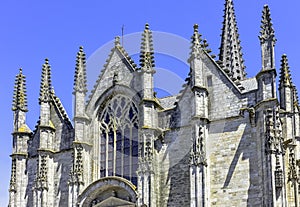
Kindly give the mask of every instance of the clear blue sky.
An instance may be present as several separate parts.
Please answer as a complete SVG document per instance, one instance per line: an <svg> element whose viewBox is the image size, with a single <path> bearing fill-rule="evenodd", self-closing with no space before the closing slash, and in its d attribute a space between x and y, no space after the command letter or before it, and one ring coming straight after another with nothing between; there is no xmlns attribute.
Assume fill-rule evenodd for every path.
<svg viewBox="0 0 300 207"><path fill-rule="evenodd" d="M55 0L46 2L36 1L12 1L2 2L0 10L0 23L1 27L0 38L1 55L0 68L0 92L1 96L0 109L0 132L1 138L0 161L0 206L7 206L11 163L10 157L12 146L12 113L11 108L14 80L19 68L22 67L27 79L28 100L29 110L27 117L29 127L33 129L39 115L38 97L41 72L41 67L45 58L49 58L52 69L52 81L57 95L62 101L72 119L72 94L75 60L76 54L80 45L84 46L87 57L91 56L97 49L109 42L117 35L121 35L121 28L124 24L124 35L142 31L146 22L150 24L151 30L178 35L184 39L189 39L193 31L193 24L199 24L199 31L207 39L214 54L218 54L224 4L225 0L194 0L180 1L164 0L140 1L136 0L126 1L101 1L97 0L87 1L61 1ZM300 0L294 0L281 1L275 0L240 1L235 0L235 9L248 77L253 77L260 69L261 62L260 57L260 47L258 37L260 28L261 12L264 4L269 4L277 38L276 51L276 65L279 70L281 55L285 52L288 56L294 82L300 91L299 75L300 45L299 37L300 31L299 22ZM164 60L161 56L156 62L157 68L176 65ZM174 67L179 68L179 75L187 74L187 68L183 68L180 73L180 64ZM104 63L99 59L99 71ZM124 44L126 50L126 42Z"/></svg>

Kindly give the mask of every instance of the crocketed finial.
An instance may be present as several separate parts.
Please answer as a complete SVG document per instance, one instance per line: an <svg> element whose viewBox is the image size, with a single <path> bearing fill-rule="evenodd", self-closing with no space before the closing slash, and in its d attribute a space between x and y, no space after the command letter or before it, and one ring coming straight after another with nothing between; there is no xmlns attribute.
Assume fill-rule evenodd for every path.
<svg viewBox="0 0 300 207"><path fill-rule="evenodd" d="M147 22L145 25L145 30L149 30L149 24Z"/></svg>
<svg viewBox="0 0 300 207"><path fill-rule="evenodd" d="M20 110L24 112L26 112L28 111L27 106L27 102L26 83L26 79L24 75L23 74L22 68L19 69L19 74L16 75L15 82L13 99L12 110L15 111Z"/></svg>
<svg viewBox="0 0 300 207"><path fill-rule="evenodd" d="M150 29L149 28L149 24L147 23L146 22L144 31L142 35L141 49L140 56L140 65L143 70L152 71L153 67L155 67L154 60L154 53L153 46L152 33Z"/></svg>
<svg viewBox="0 0 300 207"><path fill-rule="evenodd" d="M291 76L289 68L288 59L286 54L284 54L282 55L281 64L280 72L279 83L279 88L286 87L292 87L293 85Z"/></svg>
<svg viewBox="0 0 300 207"><path fill-rule="evenodd" d="M83 50L83 48L81 45L79 48L78 54L77 52L75 71L74 80L74 86L73 91L74 89L74 93L79 92L86 93L87 91L87 86L86 67L86 56Z"/></svg>
<svg viewBox="0 0 300 207"><path fill-rule="evenodd" d="M198 33L198 24L194 24L193 29L194 27L194 33Z"/></svg>
<svg viewBox="0 0 300 207"><path fill-rule="evenodd" d="M274 43L276 42L275 33L272 22L271 17L270 10L268 5L264 5L263 12L262 11L261 29L259 38L261 42L262 43L266 41L274 41Z"/></svg>
<svg viewBox="0 0 300 207"><path fill-rule="evenodd" d="M51 66L49 65L49 61L46 57L45 62L42 67L41 83L40 87L40 91L39 102L47 102L51 100L52 89L51 78Z"/></svg>

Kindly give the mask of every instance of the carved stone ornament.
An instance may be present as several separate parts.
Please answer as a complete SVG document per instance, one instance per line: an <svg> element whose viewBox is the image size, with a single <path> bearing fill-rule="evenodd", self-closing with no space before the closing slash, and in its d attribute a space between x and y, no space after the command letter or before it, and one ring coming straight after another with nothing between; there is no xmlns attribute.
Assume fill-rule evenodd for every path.
<svg viewBox="0 0 300 207"><path fill-rule="evenodd" d="M192 148L190 155L190 164L193 165L198 166L202 165L207 166L207 163L205 151L205 143L203 133L203 127L200 126L197 133L196 134L196 138L191 140L194 142L193 143Z"/></svg>
<svg viewBox="0 0 300 207"><path fill-rule="evenodd" d="M11 174L10 185L10 191L15 191L16 189L16 159L13 159L12 162Z"/></svg>
<svg viewBox="0 0 300 207"><path fill-rule="evenodd" d="M272 109L270 108L266 110L265 123L265 129L266 127L265 136L265 141L266 153L279 154L284 154L283 142L281 121L280 121L278 109Z"/></svg>
<svg viewBox="0 0 300 207"><path fill-rule="evenodd" d="M255 127L256 123L256 115L255 115L256 113L254 107L251 107L247 108L241 108L240 111L240 116L244 117L245 112L248 112L249 116L250 123L252 127Z"/></svg>

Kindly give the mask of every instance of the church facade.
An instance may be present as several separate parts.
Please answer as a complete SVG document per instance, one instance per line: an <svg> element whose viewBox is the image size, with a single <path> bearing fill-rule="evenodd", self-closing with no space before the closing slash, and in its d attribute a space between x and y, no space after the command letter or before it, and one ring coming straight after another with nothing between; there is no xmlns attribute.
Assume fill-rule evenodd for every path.
<svg viewBox="0 0 300 207"><path fill-rule="evenodd" d="M189 58L190 72L179 94L162 98L156 97L153 84L153 76L155 72L153 43L151 31L147 23L142 35L140 58L140 66L137 66L122 46L118 37L90 96L86 98L87 93L86 60L82 46L77 54L74 81L74 115L72 123L60 100L56 95L51 83L51 67L48 60L43 64L39 98L40 114L36 127L32 131L26 124L27 101L26 96L26 81L22 69L16 77L12 109L14 118L11 177L9 192L9 207L44 207L49 206L90 207L135 206L139 207L188 206L194 207L215 206L299 206L300 180L300 162L299 158L300 118L297 90L291 79L287 56L283 54L279 71L279 87L276 86L277 71L274 62L276 40L268 6L263 8L259 39L261 47L261 66L255 77L247 79L240 43L232 0L226 0L219 58L212 55L207 43L198 32L198 25L194 25Z"/></svg>

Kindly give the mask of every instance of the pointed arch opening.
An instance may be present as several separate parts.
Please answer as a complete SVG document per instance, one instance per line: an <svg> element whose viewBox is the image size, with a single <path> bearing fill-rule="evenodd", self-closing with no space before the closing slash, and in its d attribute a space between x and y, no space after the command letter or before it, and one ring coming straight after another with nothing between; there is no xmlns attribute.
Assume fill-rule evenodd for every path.
<svg viewBox="0 0 300 207"><path fill-rule="evenodd" d="M138 165L138 128L139 124L138 119L138 109L133 101L125 95L117 94L109 99L99 114L100 132L100 177L116 176L125 178L130 181L135 185L137 185L137 177L136 173Z"/></svg>

